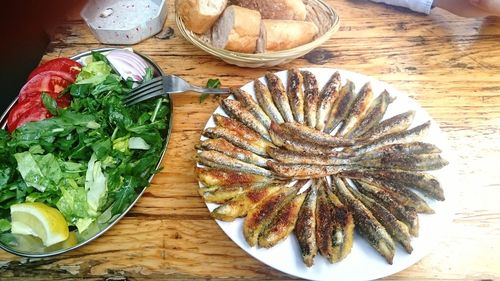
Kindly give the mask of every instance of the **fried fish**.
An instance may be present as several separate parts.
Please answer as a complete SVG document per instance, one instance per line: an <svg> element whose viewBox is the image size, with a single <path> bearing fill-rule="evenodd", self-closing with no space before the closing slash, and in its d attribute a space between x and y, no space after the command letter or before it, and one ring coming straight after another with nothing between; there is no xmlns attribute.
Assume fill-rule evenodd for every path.
<svg viewBox="0 0 500 281"><path fill-rule="evenodd" d="M295 196L292 200L281 207L278 211L277 215L273 219L264 229L261 233L259 237L258 242L259 247L269 248L274 246L287 237L293 230L295 226L298 216L299 211L303 203L307 193L302 193Z"/></svg>
<svg viewBox="0 0 500 281"><path fill-rule="evenodd" d="M331 155L327 154L319 155L312 155L308 153L304 152L297 152L286 150L279 148L269 148L268 153L273 159L278 161L284 164L300 164L323 165L351 165L356 163L347 158L338 158L337 155Z"/></svg>
<svg viewBox="0 0 500 281"><path fill-rule="evenodd" d="M267 140L271 140L267 129L255 116L242 105L239 101L231 99L224 99L221 103L222 107L226 113L239 121L259 134Z"/></svg>
<svg viewBox="0 0 500 281"><path fill-rule="evenodd" d="M324 132L330 134L347 116L356 97L355 90L355 86L353 82L349 80L347 80L346 84L342 87L337 98L335 100L333 105L325 127Z"/></svg>
<svg viewBox="0 0 500 281"><path fill-rule="evenodd" d="M357 187L360 192L368 197L378 201L390 212L397 218L408 226L410 234L414 236L418 236L419 230L419 224L418 215L415 209L410 207L406 207L400 204L388 193L381 189L379 189L364 182L355 181Z"/></svg>
<svg viewBox="0 0 500 281"><path fill-rule="evenodd" d="M283 117L274 103L272 96L269 90L260 80L256 79L254 82L254 86L255 90L256 98L260 106L272 121L279 123L283 123L284 121Z"/></svg>
<svg viewBox="0 0 500 281"><path fill-rule="evenodd" d="M247 150L238 147L232 144L228 141L222 138L216 138L214 139L207 139L201 142L201 143L195 147L200 150L212 150L220 152L225 154L230 157L252 164L262 167L267 167L266 162L269 160Z"/></svg>
<svg viewBox="0 0 500 281"><path fill-rule="evenodd" d="M272 161L268 161L267 165L277 176L285 178L299 179L320 178L341 173L343 171L347 170L352 169L352 167L339 165L322 165L300 164L285 164L277 162Z"/></svg>
<svg viewBox="0 0 500 281"><path fill-rule="evenodd" d="M385 228L395 240L399 242L408 253L412 253L413 249L411 245L411 237L407 225L400 221L384 207L375 200L364 195L358 191L354 189L347 184L344 185L348 188L352 195L368 208L375 217Z"/></svg>
<svg viewBox="0 0 500 281"><path fill-rule="evenodd" d="M237 186L252 187L268 185L276 180L274 178L265 176L228 170L216 169L204 167L196 167L195 172L197 176L199 181L202 182L205 186L214 187L239 187Z"/></svg>
<svg viewBox="0 0 500 281"><path fill-rule="evenodd" d="M232 221L237 218L246 216L249 210L251 209L260 202L269 196L277 192L284 187L280 185L272 185L274 184L262 187L256 187L245 190L242 194L240 194L229 201L221 205L214 209L211 213L212 217L219 220L226 221Z"/></svg>
<svg viewBox="0 0 500 281"><path fill-rule="evenodd" d="M286 187L282 187L279 191L267 197L254 207L253 209L249 210L243 225L243 232L246 242L252 247L257 245L259 236L266 227L273 219L277 214L278 210L292 200L297 192L297 189L293 187L290 188Z"/></svg>
<svg viewBox="0 0 500 281"><path fill-rule="evenodd" d="M427 122L406 131L385 135L384 136L374 140L367 144L362 146L356 150L360 153L365 153L384 146L397 143L417 142L422 140L426 135L430 128L431 123L428 120Z"/></svg>
<svg viewBox="0 0 500 281"><path fill-rule="evenodd" d="M237 100L251 113L253 114L256 119L260 121L264 126L264 127L268 129L269 128L271 123L271 119L269 117L252 97L252 96L243 90L235 88L232 88L231 91L235 98Z"/></svg>
<svg viewBox="0 0 500 281"><path fill-rule="evenodd" d="M333 104L341 86L341 78L339 72L335 72L327 83L321 91L319 100L316 127L319 131L323 131L326 125L327 120L330 114Z"/></svg>
<svg viewBox="0 0 500 281"><path fill-rule="evenodd" d="M305 122L304 117L304 93L302 88L303 86L303 77L301 73L296 69L289 69L288 72L288 89L287 87L288 98L291 108L295 121L302 124Z"/></svg>
<svg viewBox="0 0 500 281"><path fill-rule="evenodd" d="M357 95L344 122L337 133L337 135L342 136L346 136L353 130L358 127L360 123L363 119L367 112L372 101L373 91L370 83L369 82L365 84Z"/></svg>
<svg viewBox="0 0 500 281"><path fill-rule="evenodd" d="M273 100L281 115L286 122L294 122L293 114L290 105L286 91L280 78L272 73L266 73L265 78L266 78L267 84Z"/></svg>
<svg viewBox="0 0 500 281"><path fill-rule="evenodd" d="M350 253L353 242L354 224L353 217L346 206L332 193L328 189L326 179L322 178L315 181L318 186L318 193L316 215L316 239L319 251L323 256L327 258L329 262L334 263L340 261Z"/></svg>
<svg viewBox="0 0 500 281"><path fill-rule="evenodd" d="M285 130L276 123L272 122L270 131L269 132L271 136L273 143L279 147L283 147L289 150L294 151L301 152L305 152L317 155L320 154L334 154L338 152L335 148L322 145L315 144L311 142L305 141L297 138L290 133Z"/></svg>
<svg viewBox="0 0 500 281"><path fill-rule="evenodd" d="M347 206L352 213L356 224L356 229L369 243L369 244L383 256L389 264L392 264L396 248L393 240L386 230L369 210L358 200L352 195L346 187L344 181L337 177L333 177L333 181L335 184L335 192L343 203Z"/></svg>
<svg viewBox="0 0 500 281"><path fill-rule="evenodd" d="M359 121L359 125L346 135L348 137L354 138L361 135L372 128L376 125L380 123L385 114L388 107L391 101L391 97L387 91L383 91L378 97L374 99L367 111L364 117Z"/></svg>
<svg viewBox="0 0 500 281"><path fill-rule="evenodd" d="M246 188L242 186L226 187L222 187L213 186L209 187L203 187L198 189L198 192L203 198L207 203L215 203L220 204L230 200L245 192Z"/></svg>
<svg viewBox="0 0 500 281"><path fill-rule="evenodd" d="M317 117L317 111L319 103L319 98L320 98L318 85L315 76L311 72L307 71L300 71L303 77L304 83L304 110L306 122L309 127L314 128L316 127Z"/></svg>
<svg viewBox="0 0 500 281"><path fill-rule="evenodd" d="M371 140L379 139L384 136L401 132L407 129L411 124L413 120L415 115L415 111L412 110L396 115L383 121L366 132L357 139L366 142L366 140L370 141Z"/></svg>
<svg viewBox="0 0 500 281"><path fill-rule="evenodd" d="M245 162L229 157L226 155L217 151L202 151L197 154L197 159L199 163L213 168L232 170L265 176L273 176L272 172L268 170Z"/></svg>
<svg viewBox="0 0 500 281"><path fill-rule="evenodd" d="M355 141L347 138L333 136L329 134L313 129L301 124L295 123L289 123L287 122L279 125L290 135L294 136L299 139L320 145L332 147L343 147L355 145Z"/></svg>
<svg viewBox="0 0 500 281"><path fill-rule="evenodd" d="M299 211L294 232L297 238L301 251L302 258L307 267L311 267L314 262L314 258L318 251L318 247L316 241L316 221L317 191L317 187L314 183L307 192L307 196Z"/></svg>

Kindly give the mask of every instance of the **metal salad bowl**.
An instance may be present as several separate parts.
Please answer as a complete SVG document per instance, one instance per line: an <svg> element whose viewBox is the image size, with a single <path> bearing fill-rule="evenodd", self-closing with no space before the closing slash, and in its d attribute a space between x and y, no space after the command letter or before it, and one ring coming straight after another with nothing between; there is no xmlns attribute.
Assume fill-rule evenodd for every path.
<svg viewBox="0 0 500 281"><path fill-rule="evenodd" d="M19 256L28 257L34 257L39 258L52 256L68 252L84 245L92 241L103 234L124 217L140 198L148 186L144 186L138 193L134 199L126 209L120 214L105 224L91 230L83 236L77 237L76 230L71 231L69 241L72 235L74 239L73 243L65 243L65 241L49 247L44 247L40 240L31 236L25 235L20 235L8 233L8 239L0 239L0 248L8 252ZM170 96L166 96L170 109L167 115L168 121L168 128L163 136L163 148L158 162L156 168L160 168L163 158L165 154L171 133L172 123L172 112L173 106ZM81 63L93 52L105 53L118 48L102 48L80 53L70 58ZM155 78L164 75L162 69L148 57L142 54L135 52L145 60L153 69ZM18 98L17 96L0 118L0 128L5 129L7 117L10 111L14 106ZM153 174L148 180L150 184L154 176Z"/></svg>

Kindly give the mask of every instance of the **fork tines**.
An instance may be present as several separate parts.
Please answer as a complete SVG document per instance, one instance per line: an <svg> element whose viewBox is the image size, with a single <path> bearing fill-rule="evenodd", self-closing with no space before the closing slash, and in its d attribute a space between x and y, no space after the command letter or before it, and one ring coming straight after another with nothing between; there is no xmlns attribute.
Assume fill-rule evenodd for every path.
<svg viewBox="0 0 500 281"><path fill-rule="evenodd" d="M153 97L163 95L164 91L163 90L163 77L160 76L151 80L146 83L139 86L133 89L128 95L124 96L123 101L125 105L129 106L149 99Z"/></svg>

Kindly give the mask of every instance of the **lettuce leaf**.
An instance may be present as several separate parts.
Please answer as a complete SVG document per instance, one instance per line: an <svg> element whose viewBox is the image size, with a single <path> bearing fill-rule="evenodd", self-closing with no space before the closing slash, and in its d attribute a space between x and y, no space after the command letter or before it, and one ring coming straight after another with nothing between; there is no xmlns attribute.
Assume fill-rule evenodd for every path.
<svg viewBox="0 0 500 281"><path fill-rule="evenodd" d="M88 164L88 168L86 173L85 184L85 189L87 193L87 201L89 208L89 213L93 215L97 215L101 208L104 204L107 196L107 181L106 177L103 173L101 167L101 162L97 160L96 156L97 155L93 154Z"/></svg>

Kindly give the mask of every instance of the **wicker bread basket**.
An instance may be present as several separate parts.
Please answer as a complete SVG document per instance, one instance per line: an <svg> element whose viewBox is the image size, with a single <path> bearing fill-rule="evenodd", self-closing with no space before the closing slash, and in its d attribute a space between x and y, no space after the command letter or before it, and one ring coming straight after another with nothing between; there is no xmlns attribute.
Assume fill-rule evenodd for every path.
<svg viewBox="0 0 500 281"><path fill-rule="evenodd" d="M322 0L304 0L307 10L307 20L315 23L319 27L319 32L314 41L301 46L286 50L274 52L260 53L251 54L234 52L214 47L210 45L208 35L198 35L188 30L185 26L180 16L176 12L176 23L181 33L189 42L208 53L220 58L227 63L243 67L257 68L258 67L270 67L286 63L304 55L321 45L331 37L339 29L339 18L336 12L326 3Z"/></svg>

